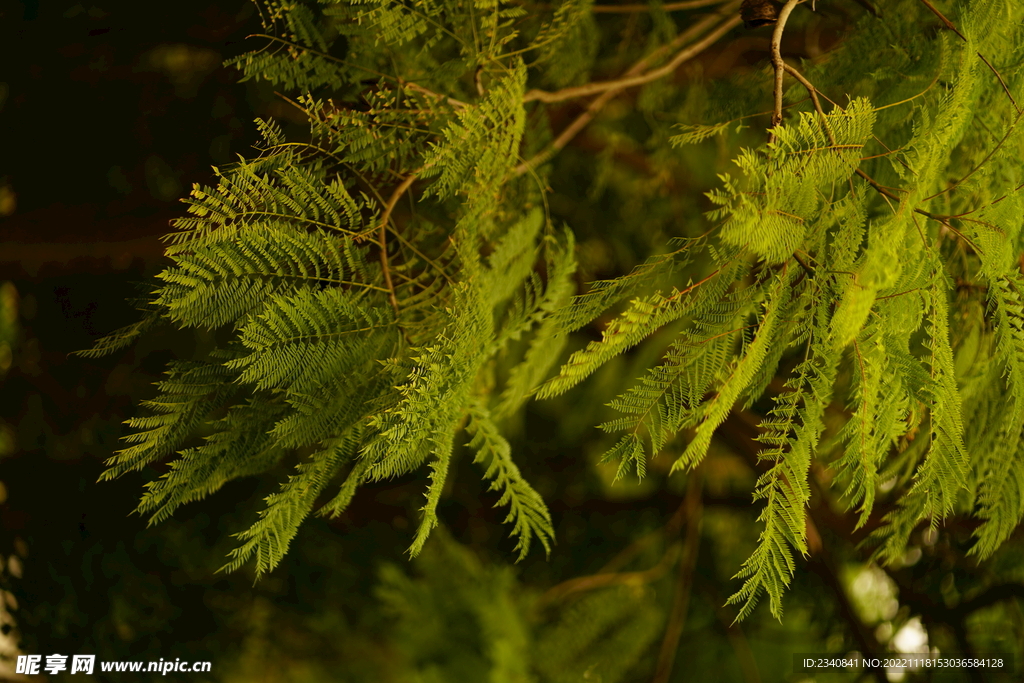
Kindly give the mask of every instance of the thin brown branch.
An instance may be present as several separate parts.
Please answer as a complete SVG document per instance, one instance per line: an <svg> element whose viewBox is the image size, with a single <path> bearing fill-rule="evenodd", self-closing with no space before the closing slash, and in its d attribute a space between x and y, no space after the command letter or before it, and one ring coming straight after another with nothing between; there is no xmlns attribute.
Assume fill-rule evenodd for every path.
<svg viewBox="0 0 1024 683"><path fill-rule="evenodd" d="M667 12L695 9L722 4L725 0L682 0L677 2L667 3L658 7L650 4L594 5L590 8L593 13L639 13L648 12L657 9ZM526 5L531 9L547 11L555 9L555 5L547 4Z"/></svg>
<svg viewBox="0 0 1024 683"><path fill-rule="evenodd" d="M809 277L813 277L815 273L813 269L794 251L793 257L804 270Z"/></svg>
<svg viewBox="0 0 1024 683"><path fill-rule="evenodd" d="M799 72L795 67L783 62L784 69L800 82L808 92L811 98L816 111L821 119L822 125L832 145L836 146L837 142L828 124L828 120L821 106L816 87Z"/></svg>
<svg viewBox="0 0 1024 683"><path fill-rule="evenodd" d="M977 55L995 75L1005 93L1010 100L1019 115L1022 111L1011 93L1005 81L1001 75L986 57L978 50ZM967 41L966 37L957 29L955 25L927 0L920 0L924 5L941 20L946 27L956 33L962 40Z"/></svg>
<svg viewBox="0 0 1024 683"><path fill-rule="evenodd" d="M986 164L1005 143L1009 138L1017 125L1024 116L1024 112L1018 110L1018 114L1011 123L1003 137L989 152L971 171L954 183L945 189L924 199L925 202L955 189L969 178Z"/></svg>
<svg viewBox="0 0 1024 683"><path fill-rule="evenodd" d="M957 236L973 250L981 255L985 252L975 243L960 231L955 228L949 221L953 217L949 216L933 214L921 209L914 209L915 212L940 223L945 228Z"/></svg>
<svg viewBox="0 0 1024 683"><path fill-rule="evenodd" d="M655 5L645 4L626 4L624 5L594 5L590 10L595 13L634 13L651 11L655 9ZM664 4L660 6L660 10L667 12L695 9L721 4L724 0L685 0L677 2Z"/></svg>
<svg viewBox="0 0 1024 683"><path fill-rule="evenodd" d="M380 221L378 233L378 240L380 248L380 258L385 281L389 294L389 300L396 314L399 312L399 308L394 285L392 281L387 254L386 231L389 220L399 200L417 178L419 172L408 175L393 191L385 207Z"/></svg>
<svg viewBox="0 0 1024 683"><path fill-rule="evenodd" d="M966 42L966 37L960 32L952 22L948 19L928 0L920 0L928 9L940 19L947 28L955 33Z"/></svg>
<svg viewBox="0 0 1024 683"><path fill-rule="evenodd" d="M858 168L855 173L869 183L877 191L884 196L895 201L900 201L900 197L891 190L893 189L882 185L876 181L864 171Z"/></svg>
<svg viewBox="0 0 1024 683"><path fill-rule="evenodd" d="M398 79L399 84L408 89L433 97L444 100L453 107L457 109L463 108L468 106L466 103L459 100L430 90L413 82Z"/></svg>
<svg viewBox="0 0 1024 683"><path fill-rule="evenodd" d="M919 208L914 208L913 212L941 223L944 227L958 236L974 250L979 253L983 253L976 244L951 225L948 220L961 217L935 214ZM864 179L877 191L885 197L897 201L901 199L889 189L881 185L876 181L860 169L856 169L856 173Z"/></svg>
<svg viewBox="0 0 1024 683"><path fill-rule="evenodd" d="M703 467L699 466L690 473L686 496L686 529L684 554L678 569L677 582L668 624L661 646L652 683L667 683L671 676L685 622L700 542L700 530L703 508L702 499L703 477Z"/></svg>
<svg viewBox="0 0 1024 683"><path fill-rule="evenodd" d="M781 42L787 21L795 6L804 0L788 0L779 13L771 40L771 55L774 71L774 106L771 124L772 130L782 123L783 96L783 78L785 70L785 64L781 55ZM769 143L774 142L774 133L770 133Z"/></svg>
<svg viewBox="0 0 1024 683"><path fill-rule="evenodd" d="M588 84L599 87L587 92L601 92L574 121L561 132L548 148L515 167L514 174L518 176L543 163L560 150L580 132L608 102L626 88L659 78L671 72L685 61L692 58L709 47L741 22L739 16L733 16L722 23L702 40L681 51L667 65L638 76L653 56L641 60L630 69L624 78L617 81ZM582 96L587 93L581 93L546 101L558 101L572 97ZM731 3L729 7L736 8L739 4ZM613 84L611 88L605 88L609 83ZM583 90L589 86L580 86ZM544 99L538 96L533 99ZM704 27L705 21L700 24Z"/></svg>
<svg viewBox="0 0 1024 683"><path fill-rule="evenodd" d="M1015 99L1011 93L1005 81L1001 75L990 62L981 52L977 52L978 57L984 62L997 78L1003 90L1010 100L1018 114L1021 114L1021 109L1018 105Z"/></svg>
<svg viewBox="0 0 1024 683"><path fill-rule="evenodd" d="M737 2L731 2L718 12L707 17L680 34L670 43L660 48L637 62L620 79L593 82L580 86L566 88L556 91L531 90L524 95L523 102L538 101L553 103L611 91L616 93L626 88L651 82L671 73L681 64L701 52L742 21L735 12L739 5ZM676 54L671 61L659 68L643 73L650 63L694 39L720 20L722 15L731 13L735 15L719 25L714 31L701 41Z"/></svg>
<svg viewBox="0 0 1024 683"><path fill-rule="evenodd" d="M639 585L652 582L662 577L675 562L681 549L680 544L676 543L669 547L657 564L647 570L628 572L608 572L572 578L555 585L544 593L538 600L538 606L543 607L563 599L574 593L583 592L616 585Z"/></svg>

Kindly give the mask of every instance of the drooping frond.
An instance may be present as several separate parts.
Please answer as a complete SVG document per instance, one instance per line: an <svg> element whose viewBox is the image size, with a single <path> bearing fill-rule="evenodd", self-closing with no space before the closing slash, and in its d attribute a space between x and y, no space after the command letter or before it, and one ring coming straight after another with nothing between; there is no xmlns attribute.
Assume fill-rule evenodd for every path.
<svg viewBox="0 0 1024 683"><path fill-rule="evenodd" d="M160 392L155 398L144 401L142 405L156 414L131 418L124 423L137 431L124 437L125 441L134 445L118 452L106 461L107 469L101 475L101 480L112 479L132 470L137 470L172 453L186 441L213 411L223 406L239 388L233 382L236 375L219 362L171 361L167 379L155 384Z"/></svg>
<svg viewBox="0 0 1024 683"><path fill-rule="evenodd" d="M296 474L290 476L279 492L266 497L266 507L253 527L234 535L243 543L231 552L229 561L221 571L235 571L251 559L255 558L255 571L257 578L274 569L286 553L301 524L312 510L318 496L348 458L352 456L352 444L344 439L337 439L296 467Z"/></svg>
<svg viewBox="0 0 1024 683"><path fill-rule="evenodd" d="M409 550L410 556L414 557L420 553L431 531L438 526L437 509L446 480L453 450L454 429L455 425L451 423L441 423L428 438L433 456L430 465L430 481L426 494L426 503L421 509L422 517Z"/></svg>
<svg viewBox="0 0 1024 683"><path fill-rule="evenodd" d="M836 464L837 473L845 483L845 493L849 506L859 506L858 528L867 522L873 509L877 489L880 466L890 451L910 426L907 420L912 399L905 385L906 378L901 370L892 360L892 340L886 340L875 325L862 334L859 340L854 342L852 363L853 399L853 414L840 433L844 446L843 455ZM917 359L909 358L908 363L918 364Z"/></svg>
<svg viewBox="0 0 1024 683"><path fill-rule="evenodd" d="M561 394L578 384L611 358L634 346L658 329L669 323L688 315L701 315L720 298L731 283L731 276L738 265L739 258L733 254L731 259L726 261L705 278L682 289L674 289L669 295L655 294L647 297L634 299L627 310L609 323L602 335L602 341L588 343L586 348L573 354L560 371L559 375L542 385L537 392L537 397L543 399Z"/></svg>
<svg viewBox="0 0 1024 683"><path fill-rule="evenodd" d="M561 328L568 332L577 330L590 323L615 304L623 300L632 298L652 290L660 289L673 273L689 263L693 257L692 251L700 249L700 246L687 244L672 252L666 254L650 257L629 274L614 280L603 280L591 282L589 292L574 297L571 303L558 312L558 321Z"/></svg>
<svg viewBox="0 0 1024 683"><path fill-rule="evenodd" d="M556 363L566 340L555 314L567 304L575 289L573 278L576 268L573 234L566 232L564 244L559 244L551 237L548 242L547 280L542 294L524 318L532 326L537 325L526 352L520 363L513 366L494 412L496 417L503 417L518 411L529 396Z"/></svg>
<svg viewBox="0 0 1024 683"><path fill-rule="evenodd" d="M758 439L767 446L757 458L774 462L772 468L758 479L754 500L765 500L765 506L757 521L765 524L755 551L744 563L736 578L745 579L743 587L728 599L730 604L742 604L736 619L740 620L751 614L761 594L768 594L772 614L780 620L782 614L781 595L791 581L795 568L792 550L806 555L806 507L810 497L808 479L810 465L824 426L824 410L831 397L836 369L836 358L812 357L799 365L787 385L788 389L776 398L774 407L761 426L765 431Z"/></svg>
<svg viewBox="0 0 1024 683"><path fill-rule="evenodd" d="M492 322L475 287L467 286L457 291L457 305L448 311L448 324L433 345L411 350L406 378L397 386L401 400L369 419L377 435L364 448L363 456L373 463L372 476L379 479L398 476L419 465L422 458L433 450L433 446L423 447L441 438L446 430L453 429L466 405L472 385L481 364L486 357L484 341L489 337Z"/></svg>
<svg viewBox="0 0 1024 683"><path fill-rule="evenodd" d="M777 342L776 327L781 309L787 306L789 295L790 276L779 276L767 292L763 314L760 318L753 340L744 350L741 357L729 369L716 394L701 407L701 420L692 439L680 457L673 463L672 470L695 466L702 460L708 449L713 433L720 426L748 386L765 360L772 345Z"/></svg>
<svg viewBox="0 0 1024 683"><path fill-rule="evenodd" d="M495 506L507 505L511 508L505 523L514 523L512 534L518 538L516 548L519 552L519 559L524 559L535 536L549 555L554 537L553 525L547 507L540 496L522 476L511 456L511 449L508 442L499 432L486 408L478 403L470 407L467 431L472 438L467 446L477 452L473 462L480 464L485 470L484 477L492 481L490 490L501 490L501 496Z"/></svg>
<svg viewBox="0 0 1024 683"><path fill-rule="evenodd" d="M99 358L124 349L130 346L142 336L160 324L162 318L156 310L150 310L139 321L123 327L95 341L92 348L73 352L79 356L92 359Z"/></svg>
<svg viewBox="0 0 1024 683"><path fill-rule="evenodd" d="M749 290L743 296L726 296L712 307L694 324L693 329L683 332L669 347L661 364L653 368L631 389L608 405L625 416L603 423L600 427L607 431L630 430L629 434L622 437L616 446L602 458L606 461L621 461L617 477L622 477L631 463L635 465L638 477L642 477L646 466L646 459L640 437L645 431L651 441L651 455L657 455L679 431L698 422L701 415L700 407L706 395L721 377L744 328L739 322L750 311Z"/></svg>
<svg viewBox="0 0 1024 683"><path fill-rule="evenodd" d="M271 428L285 409L280 403L272 403L250 399L245 403L231 407L225 417L212 425L216 430L202 446L188 449L170 464L170 469L158 479L149 483L137 511L151 514L150 525L168 519L179 506L204 498L234 479L261 473L269 469L283 457L284 451L270 435Z"/></svg>
<svg viewBox="0 0 1024 683"><path fill-rule="evenodd" d="M969 459L963 440L962 408L955 373L948 329L948 309L945 292L936 288L931 291L932 314L929 319L929 337L927 345L931 353L929 360L932 381L930 387L931 400L930 417L931 443L928 453L918 472L913 490L922 492L925 498L923 513L935 524L953 510L957 492L963 488L969 465Z"/></svg>

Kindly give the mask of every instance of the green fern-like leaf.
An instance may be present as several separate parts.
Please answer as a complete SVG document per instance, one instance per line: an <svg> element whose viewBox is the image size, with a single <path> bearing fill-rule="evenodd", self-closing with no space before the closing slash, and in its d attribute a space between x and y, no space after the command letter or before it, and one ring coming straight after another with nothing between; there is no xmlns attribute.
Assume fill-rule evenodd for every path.
<svg viewBox="0 0 1024 683"><path fill-rule="evenodd" d="M467 446L476 451L474 462L485 468L484 477L492 481L490 489L502 491L496 506L509 505L510 511L505 523L514 523L512 534L518 538L516 547L520 560L526 556L534 536L540 542L549 555L554 537L554 529L547 507L540 496L522 476L512 458L510 445L499 432L486 408L478 403L470 407L467 431L472 438Z"/></svg>

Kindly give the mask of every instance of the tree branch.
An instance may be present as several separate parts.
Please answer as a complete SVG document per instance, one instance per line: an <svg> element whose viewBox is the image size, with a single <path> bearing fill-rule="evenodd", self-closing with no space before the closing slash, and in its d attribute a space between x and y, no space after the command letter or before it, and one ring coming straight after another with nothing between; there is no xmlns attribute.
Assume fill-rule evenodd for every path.
<svg viewBox="0 0 1024 683"><path fill-rule="evenodd" d="M626 5L594 5L590 10L595 13L630 13L645 12L653 10L656 6L648 4L628 4ZM666 12L703 8L704 7L721 4L726 0L684 0L677 2L664 4L659 9Z"/></svg>
<svg viewBox="0 0 1024 683"><path fill-rule="evenodd" d="M677 582L668 624L661 646L652 683L667 683L671 675L685 622L700 542L700 528L703 510L702 499L703 477L703 467L699 466L690 473L685 501L686 511L686 530L684 555L679 565Z"/></svg>
<svg viewBox="0 0 1024 683"><path fill-rule="evenodd" d="M928 9L940 19L947 28L955 33L966 42L966 37L959 31L953 23L949 20L928 0L920 0Z"/></svg>
<svg viewBox="0 0 1024 683"><path fill-rule="evenodd" d="M607 572L572 578L557 584L545 592L538 600L538 607L544 607L561 600L574 593L583 592L616 585L638 585L652 582L660 578L666 573L671 565L675 563L681 549L680 544L676 543L669 547L657 564L646 570L627 572Z"/></svg>
<svg viewBox="0 0 1024 683"><path fill-rule="evenodd" d="M389 300L396 314L400 311L390 272L387 255L386 232L387 226L394 209L401 197L409 188L417 178L421 170L407 176L393 191L385 207L380 221L378 233L378 240L380 248L380 257L384 278L389 294Z"/></svg>
<svg viewBox="0 0 1024 683"><path fill-rule="evenodd" d="M1022 111L1011 93L1004 79L987 58L979 51L975 53L981 59L997 78L1003 90L1010 100L1019 115ZM929 0L921 0L922 3L934 14L940 19L947 28L957 34L960 38L966 42L966 38L949 19L944 16Z"/></svg>
<svg viewBox="0 0 1024 683"><path fill-rule="evenodd" d="M816 87L805 78L795 67L783 62L784 69L800 82L808 92L816 111L821 119L823 127L833 147L838 144L828 124L826 115L821 106Z"/></svg>
<svg viewBox="0 0 1024 683"><path fill-rule="evenodd" d="M590 11L594 13L638 13L652 11L656 6L648 4L628 4L618 5L609 4L605 5L593 5ZM680 1L661 5L659 9L668 12L695 9L721 4L727 0L682 0ZM526 5L532 9L549 11L556 8L553 4L546 4Z"/></svg>
<svg viewBox="0 0 1024 683"><path fill-rule="evenodd" d="M722 23L708 36L691 47L676 54L671 61L661 67L642 73L647 66L664 54L680 47L699 35L720 20L721 15L735 12L740 4L732 2L716 13L711 15L680 34L670 43L660 48L633 65L624 76L616 80L591 82L581 86L571 87L552 92L535 89L527 92L523 97L524 102L539 101L551 103L612 91L616 93L626 88L644 84L667 75L673 71L683 62L691 58L705 49L742 21L738 16L734 16Z"/></svg>
<svg viewBox="0 0 1024 683"><path fill-rule="evenodd" d="M596 92L604 91L588 105L586 110L575 119L546 149L515 167L513 175L520 175L544 162L560 150L582 130L606 104L625 88L651 81L671 72L683 62L695 56L709 47L722 36L740 23L741 19L736 15L718 25L714 31L699 42L680 52L665 66L642 75L638 75L657 54L653 54L635 64L621 80L595 83L543 95L536 95L543 91L531 91L524 99L530 98L531 93L536 93L532 99L546 101L559 101ZM690 31L684 32L673 44L679 41L683 35L689 36L699 34L696 26ZM713 23L714 19L700 24L701 31L708 24ZM734 2L728 6L734 9L739 5Z"/></svg>
<svg viewBox="0 0 1024 683"><path fill-rule="evenodd" d="M771 127L773 129L782 123L783 97L783 77L785 70L785 64L781 55L781 42L786 23L795 6L804 0L788 0L780 12L773 33L771 41L771 56L775 74L774 87L774 106ZM774 133L770 133L769 143L774 142Z"/></svg>

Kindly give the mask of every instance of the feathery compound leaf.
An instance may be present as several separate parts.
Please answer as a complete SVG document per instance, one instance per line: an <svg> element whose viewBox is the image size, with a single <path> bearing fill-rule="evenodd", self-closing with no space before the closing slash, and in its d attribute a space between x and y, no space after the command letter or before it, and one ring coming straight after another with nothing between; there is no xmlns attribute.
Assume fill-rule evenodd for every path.
<svg viewBox="0 0 1024 683"><path fill-rule="evenodd" d="M317 160L302 163L294 148L288 148L253 161L242 160L226 170L215 169L219 182L216 188L194 186L187 202L191 216L177 219L171 223L180 231L169 236L168 255L173 255L213 243L235 239L237 234L259 229L273 232L318 229L352 235L366 230L363 213L365 203L353 198L339 179L328 180L324 163Z"/></svg>
<svg viewBox="0 0 1024 683"><path fill-rule="evenodd" d="M734 122L724 122L716 124L677 124L675 128L685 131L667 139L671 145L675 147L679 147L691 144L695 144L725 132Z"/></svg>
<svg viewBox="0 0 1024 683"><path fill-rule="evenodd" d="M618 302L667 285L670 277L674 272L690 262L694 257L694 251L700 251L702 246L689 244L677 250L664 254L650 257L642 264L634 268L628 275L612 280L601 280L590 283L590 290L585 294L575 296L569 305L558 311L557 317L559 325L566 333L575 331L587 325Z"/></svg>
<svg viewBox="0 0 1024 683"><path fill-rule="evenodd" d="M1005 411L1003 422L995 431L996 437L992 445L990 457L986 459L987 465L981 470L980 503L977 515L983 522L974 533L976 542L970 553L984 559L990 557L1010 536L1024 517L1024 450L1019 419L1015 412Z"/></svg>
<svg viewBox="0 0 1024 683"><path fill-rule="evenodd" d="M573 84L591 68L595 59L599 42L599 29L592 10L595 0L564 0L557 3L552 21L543 25L533 41L537 54L536 63L543 67L545 79L557 88Z"/></svg>
<svg viewBox="0 0 1024 683"><path fill-rule="evenodd" d="M106 461L107 469L102 473L100 480L113 479L129 471L138 470L172 453L185 442L212 412L226 404L237 390L237 385L233 384L235 374L219 363L207 362L171 361L167 379L156 383L160 393L153 399L143 401L142 405L152 410L155 415L130 418L126 423L136 431L123 437L123 440L134 445L120 451Z"/></svg>
<svg viewBox="0 0 1024 683"><path fill-rule="evenodd" d="M423 515L409 550L410 557L415 557L420 553L430 533L438 524L438 518L436 513L442 491L445 484L453 449L455 423L453 421L446 424L441 424L431 436L431 442L434 458L430 464L431 471L429 484L426 495L427 501L421 511Z"/></svg>
<svg viewBox="0 0 1024 683"><path fill-rule="evenodd" d="M169 518L177 507L207 497L234 479L261 473L271 469L285 453L267 433L284 411L285 405L278 403L268 403L251 399L244 404L232 406L225 417L212 425L217 431L200 447L187 449L176 459L170 463L170 469L157 480L150 482L137 510L141 513L151 513L150 524L154 524Z"/></svg>
<svg viewBox="0 0 1024 683"><path fill-rule="evenodd" d="M681 290L674 289L669 296L657 294L644 298L634 299L627 310L608 324L599 342L591 342L583 350L575 352L563 366L558 376L549 380L537 390L537 397L543 399L562 394L578 384L611 358L634 346L661 327L688 315L699 316L720 299L732 282L732 276L738 268L739 259L734 257L701 280Z"/></svg>
<svg viewBox="0 0 1024 683"><path fill-rule="evenodd" d="M839 479L847 481L845 493L850 506L860 506L857 529L867 522L873 508L878 480L879 468L889 451L906 432L909 426L906 418L909 412L911 398L904 384L906 378L889 353L892 342L885 340L877 327L872 326L854 345L853 389L854 413L839 434L845 444L844 453L837 464ZM911 358L910 362L918 365L918 360Z"/></svg>
<svg viewBox="0 0 1024 683"><path fill-rule="evenodd" d="M486 298L495 304L505 302L522 283L532 271L536 255L536 238L544 224L544 214L540 208L536 207L528 213L519 221L511 226L498 241L488 259L488 269L485 273L485 282L481 287L487 293Z"/></svg>
<svg viewBox="0 0 1024 683"><path fill-rule="evenodd" d="M391 308L365 306L349 291L332 288L316 292L302 289L290 296L274 295L260 314L251 318L240 330L240 341L252 353L227 363L229 368L241 371L237 379L239 383L253 383L257 389L282 388L298 394L309 394L330 379L341 377L351 369L365 365L379 359L395 342L397 334Z"/></svg>
<svg viewBox="0 0 1024 683"><path fill-rule="evenodd" d="M510 511L505 523L514 523L512 534L518 538L516 547L521 561L528 553L534 535L549 554L554 537L554 528L547 508L543 500L522 476L512 459L510 445L499 432L488 411L480 402L470 405L467 432L472 437L467 446L477 451L473 461L485 468L484 477L492 481L490 490L500 490L502 494L495 506L509 505Z"/></svg>
<svg viewBox="0 0 1024 683"><path fill-rule="evenodd" d="M627 416L601 424L601 428L607 431L629 429L632 433L622 438L618 444L603 457L603 461L621 460L616 479L625 474L629 462L635 462L638 476L642 478L646 460L638 435L643 429L651 439L651 456L657 455L679 431L698 422L701 414L698 408L707 393L726 367L737 337L744 331L739 322L743 314L749 312L749 289L743 295L726 297L706 312L701 321L676 339L665 354L665 361L652 369L624 394L612 401L608 406Z"/></svg>
<svg viewBox="0 0 1024 683"><path fill-rule="evenodd" d="M975 532L977 542L970 552L984 559L992 555L1009 536L1024 517L1024 451L1021 447L1024 427L1024 305L1020 299L1024 283L1018 271L991 280L988 291L990 308L994 318L996 354L1004 369L1007 393L1000 392L993 406L997 416L995 425L987 425L977 417L969 423L976 429L995 436L986 448L973 450L983 457L977 466L980 479L980 495L978 515L984 522ZM1007 404L1013 408L1007 411Z"/></svg>
<svg viewBox="0 0 1024 683"><path fill-rule="evenodd" d="M932 314L929 319L929 332L930 368L932 377L930 414L931 446L924 462L917 472L913 490L924 494L924 507L920 513L935 524L953 509L957 492L963 489L969 467L969 459L963 440L962 409L950 345L946 293L934 286L931 292Z"/></svg>
<svg viewBox="0 0 1024 683"><path fill-rule="evenodd" d="M455 306L447 311L447 324L433 344L410 351L410 361L407 378L396 388L402 399L369 419L377 435L364 446L363 455L372 461L372 478L381 479L401 475L422 463L423 459L433 452L439 439L457 423L468 402L471 388L487 355L487 340L493 335L493 319L481 300L479 291L467 283L457 289Z"/></svg>
<svg viewBox="0 0 1024 683"><path fill-rule="evenodd" d="M780 309L785 308L791 295L790 286L793 276L788 274L777 278L766 298L764 315L761 319L754 339L723 381L717 393L701 409L702 416L694 437L672 467L672 472L688 467L694 467L701 461L708 450L713 433L720 426L755 376L764 362L775 339L776 326Z"/></svg>
<svg viewBox="0 0 1024 683"><path fill-rule="evenodd" d="M1013 406L1014 417L1024 422L1024 302L1021 297L1021 293L1024 289L1024 279L1019 272L1011 272L991 282L988 290L995 324L997 354L1005 366L1005 374Z"/></svg>
<svg viewBox="0 0 1024 683"><path fill-rule="evenodd" d="M765 507L758 519L764 526L756 549L734 578L746 579L740 590L729 598L728 604L742 603L736 621L744 619L751 614L762 593L769 595L771 614L781 621L782 611L781 598L795 571L792 548L806 555L806 508L810 495L807 479L811 461L824 427L823 414L832 392L838 358L834 353L831 357L812 357L797 367L794 378L787 383L789 390L777 397L775 406L761 426L766 430L758 439L769 446L758 454L758 459L775 461L775 465L758 479L754 498L765 500Z"/></svg>
<svg viewBox="0 0 1024 683"><path fill-rule="evenodd" d="M337 87L340 82L344 83L361 76L360 72L348 67L342 62L326 54L331 42L327 37L324 25L309 7L300 3L280 4L272 0L264 3L264 10L260 13L264 28L269 32L277 33L278 40L260 50L248 52L226 61L226 65L236 66L244 75L240 80L265 80L288 89L315 90L324 86Z"/></svg>
<svg viewBox="0 0 1024 683"><path fill-rule="evenodd" d="M166 307L168 318L182 325L213 328L235 322L260 307L274 294L290 292L300 288L337 287L362 292L387 290L372 283L359 282L367 270L364 253L349 242L318 229L311 232L282 229L256 228L248 233L244 241L222 241L195 248L190 252L173 255L178 266L168 268L157 276L166 282L154 303ZM360 264L357 270L352 263Z"/></svg>
<svg viewBox="0 0 1024 683"><path fill-rule="evenodd" d="M345 439L338 439L312 455L308 460L297 466L295 474L282 484L280 491L266 498L267 507L260 513L258 521L250 528L235 535L243 544L230 553L230 562L220 569L228 572L237 570L255 556L255 571L257 579L274 569L286 553L301 524L311 511L319 494L352 454Z"/></svg>
<svg viewBox="0 0 1024 683"><path fill-rule="evenodd" d="M821 208L821 192L837 181L846 181L859 165L861 150L872 129L874 113L868 100L859 97L844 111L836 110L828 115L825 122L836 142L831 142L820 120L809 114L801 114L797 126L778 126L772 129L778 139L770 150L766 159L752 150L744 150L735 161L743 173L743 180L735 180L726 174L721 177L725 189L709 192L707 197L722 207L709 213L713 220L725 219L721 237L728 245L745 246L769 263L778 263L790 258L803 241L809 224L818 218Z"/></svg>
<svg viewBox="0 0 1024 683"><path fill-rule="evenodd" d="M553 237L548 238L547 282L542 296L535 305L533 318L542 320L531 340L527 351L522 361L513 367L494 413L496 419L510 415L521 408L531 393L555 364L566 341L565 335L560 335L561 328L555 313L567 303L575 290L574 276L576 269L574 250L575 243L571 232L565 231L565 244L557 244Z"/></svg>
<svg viewBox="0 0 1024 683"><path fill-rule="evenodd" d="M429 188L428 193L444 198L463 192L491 192L500 185L515 164L525 124L525 113L522 101L526 80L526 66L517 59L507 77L500 80L488 90L486 98L478 105L461 109L458 113L458 123L452 123L444 132L444 140L424 156L424 176L439 175L436 183Z"/></svg>
<svg viewBox="0 0 1024 683"><path fill-rule="evenodd" d="M124 349L129 346L142 336L160 324L162 318L157 311L150 311L139 321L121 328L95 341L92 348L73 352L78 356L91 359L99 358Z"/></svg>

